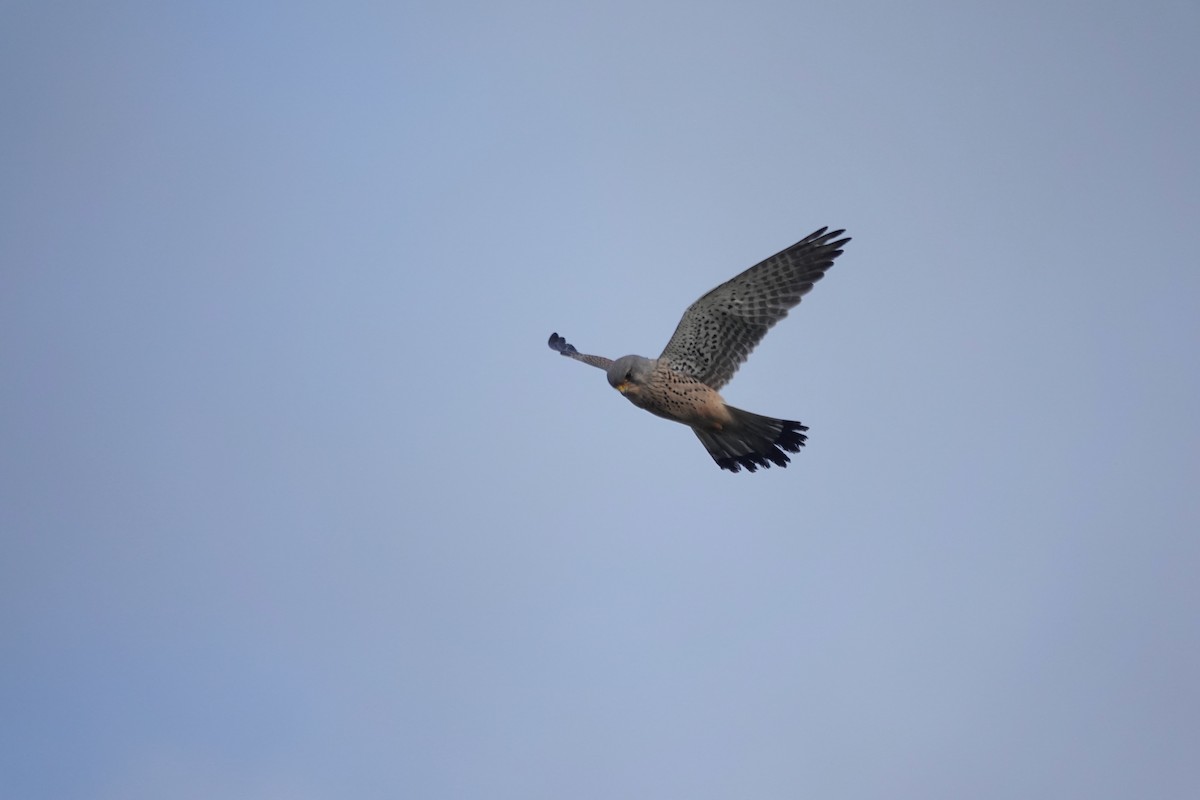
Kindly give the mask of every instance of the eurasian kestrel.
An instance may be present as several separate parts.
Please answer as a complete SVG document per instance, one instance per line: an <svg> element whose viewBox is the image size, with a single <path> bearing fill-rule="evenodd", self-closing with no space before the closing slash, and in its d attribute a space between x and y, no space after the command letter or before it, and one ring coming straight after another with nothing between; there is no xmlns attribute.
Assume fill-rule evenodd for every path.
<svg viewBox="0 0 1200 800"><path fill-rule="evenodd" d="M822 229L711 290L687 309L667 345L657 360L629 354L614 361L600 356L583 354L554 332L548 345L559 353L607 371L608 382L634 404L661 417L689 425L720 467L737 473L744 466L750 473L773 464L785 468L790 460L786 453L797 453L805 443L807 427L798 422L764 417L727 405L717 390L727 383L770 328L785 316L829 269L850 238L836 238L845 232Z"/></svg>

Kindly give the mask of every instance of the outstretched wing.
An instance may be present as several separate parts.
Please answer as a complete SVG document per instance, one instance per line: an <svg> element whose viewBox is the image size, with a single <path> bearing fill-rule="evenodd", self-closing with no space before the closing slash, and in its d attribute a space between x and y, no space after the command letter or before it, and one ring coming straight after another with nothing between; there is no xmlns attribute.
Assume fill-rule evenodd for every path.
<svg viewBox="0 0 1200 800"><path fill-rule="evenodd" d="M826 272L850 238L837 239L845 230L829 232L823 227L801 241L754 266L710 291L687 309L661 356L669 360L672 369L691 376L717 390L728 382L770 328L788 313Z"/></svg>
<svg viewBox="0 0 1200 800"><path fill-rule="evenodd" d="M573 345L567 343L566 339L553 332L548 342L549 347L563 355L607 371L613 360L604 357L579 353Z"/></svg>

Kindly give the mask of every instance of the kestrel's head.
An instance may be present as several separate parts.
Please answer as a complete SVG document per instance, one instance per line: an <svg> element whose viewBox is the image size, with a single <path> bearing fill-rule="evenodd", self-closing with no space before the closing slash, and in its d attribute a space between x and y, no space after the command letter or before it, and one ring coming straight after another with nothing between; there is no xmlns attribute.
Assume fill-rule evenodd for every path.
<svg viewBox="0 0 1200 800"><path fill-rule="evenodd" d="M610 384L624 395L636 395L649 381L656 364L654 360L634 355L626 355L616 360L607 370L607 379Z"/></svg>

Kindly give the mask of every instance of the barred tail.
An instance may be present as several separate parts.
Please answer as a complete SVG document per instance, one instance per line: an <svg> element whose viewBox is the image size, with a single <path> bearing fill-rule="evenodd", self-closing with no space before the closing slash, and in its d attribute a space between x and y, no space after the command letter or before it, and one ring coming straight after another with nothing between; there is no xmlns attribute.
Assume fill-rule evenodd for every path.
<svg viewBox="0 0 1200 800"><path fill-rule="evenodd" d="M736 473L743 467L754 473L759 467L768 468L773 464L781 468L786 467L790 460L786 453L798 453L805 443L807 427L798 422L769 418L727 406L733 417L733 423L718 431L694 428L695 433L719 467Z"/></svg>

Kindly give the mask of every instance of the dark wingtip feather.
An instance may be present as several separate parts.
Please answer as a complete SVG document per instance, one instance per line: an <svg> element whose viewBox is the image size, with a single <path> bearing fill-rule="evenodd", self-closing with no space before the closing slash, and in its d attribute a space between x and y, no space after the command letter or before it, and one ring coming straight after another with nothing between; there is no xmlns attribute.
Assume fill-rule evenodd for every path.
<svg viewBox="0 0 1200 800"><path fill-rule="evenodd" d="M816 244L825 249L825 254L831 261L843 253L841 248L853 238L847 237L834 241L838 237L845 233L845 229L840 229L829 231L827 227L823 227L806 237L801 243Z"/></svg>
<svg viewBox="0 0 1200 800"><path fill-rule="evenodd" d="M563 355L568 355L577 352L574 346L566 342L565 338L560 336L555 332L551 334L548 343L550 348Z"/></svg>
<svg viewBox="0 0 1200 800"><path fill-rule="evenodd" d="M803 432L808 430L807 426L795 421L783 421L783 428L774 443L778 447L790 453L798 453L806 443L807 437Z"/></svg>
<svg viewBox="0 0 1200 800"><path fill-rule="evenodd" d="M791 461L785 452L797 454L805 444L808 436L802 431L807 431L808 427L798 422L784 420L782 429L776 438L768 452L764 454L753 453L737 456L715 459L720 468L736 473L743 467L753 474L758 468L769 468L772 464L784 469Z"/></svg>
<svg viewBox="0 0 1200 800"><path fill-rule="evenodd" d="M757 454L747 454L739 456L722 458L717 460L718 466L723 469L736 473L743 467L753 474L759 468L768 468L772 465L765 457ZM786 465L787 460L784 455L783 462L775 461L778 465Z"/></svg>

